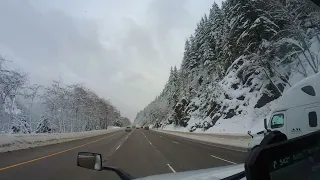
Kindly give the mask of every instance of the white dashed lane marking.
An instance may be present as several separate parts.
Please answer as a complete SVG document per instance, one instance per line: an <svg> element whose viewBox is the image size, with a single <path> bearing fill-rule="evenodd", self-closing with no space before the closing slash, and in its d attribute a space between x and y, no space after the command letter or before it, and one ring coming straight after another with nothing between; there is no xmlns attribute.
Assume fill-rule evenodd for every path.
<svg viewBox="0 0 320 180"><path fill-rule="evenodd" d="M230 161L226 160L216 156L210 155L212 157L226 162L233 164L237 164L237 163Z"/></svg>
<svg viewBox="0 0 320 180"><path fill-rule="evenodd" d="M167 165L173 173L177 173L176 172L170 165L171 164L167 164Z"/></svg>

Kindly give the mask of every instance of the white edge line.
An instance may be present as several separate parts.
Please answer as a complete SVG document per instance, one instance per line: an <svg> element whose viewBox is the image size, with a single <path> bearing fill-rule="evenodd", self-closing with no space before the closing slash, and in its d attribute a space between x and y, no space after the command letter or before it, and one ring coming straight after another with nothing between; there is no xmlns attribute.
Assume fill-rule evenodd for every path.
<svg viewBox="0 0 320 180"><path fill-rule="evenodd" d="M141 132L144 136L147 140L148 139L145 134L141 131Z"/></svg>
<svg viewBox="0 0 320 180"><path fill-rule="evenodd" d="M175 173L177 172L169 165L171 164L167 164L167 165L171 170L174 174Z"/></svg>
<svg viewBox="0 0 320 180"><path fill-rule="evenodd" d="M174 142L172 143L179 144L179 143L175 141L171 141Z"/></svg>
<svg viewBox="0 0 320 180"><path fill-rule="evenodd" d="M210 144L202 142L199 142L199 143L211 146L220 148L225 149L236 151L240 152L247 153L247 151L240 150L226 147L221 146L217 145Z"/></svg>
<svg viewBox="0 0 320 180"><path fill-rule="evenodd" d="M122 146L120 145L115 149L117 150Z"/></svg>
<svg viewBox="0 0 320 180"><path fill-rule="evenodd" d="M210 155L212 157L223 161L228 162L232 164L237 164L237 163L223 159L216 156Z"/></svg>
<svg viewBox="0 0 320 180"><path fill-rule="evenodd" d="M153 146L153 145L149 140L149 144Z"/></svg>

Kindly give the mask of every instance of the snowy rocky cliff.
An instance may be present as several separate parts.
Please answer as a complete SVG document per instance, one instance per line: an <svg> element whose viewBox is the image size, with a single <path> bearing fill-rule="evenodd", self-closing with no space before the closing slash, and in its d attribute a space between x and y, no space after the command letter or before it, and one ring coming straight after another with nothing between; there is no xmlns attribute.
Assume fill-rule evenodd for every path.
<svg viewBox="0 0 320 180"><path fill-rule="evenodd" d="M302 79L319 71L320 29L320 14L307 4L298 0L279 1L275 0L245 0L241 1L227 0L220 7L215 4L211 7L209 14L204 16L199 22L195 31L186 42L184 55L180 69L172 68L169 79L161 94L138 114L135 120L136 124L148 124L160 128L197 132L245 133L249 130L256 131L262 129L263 119L269 115L280 96L289 88Z"/></svg>

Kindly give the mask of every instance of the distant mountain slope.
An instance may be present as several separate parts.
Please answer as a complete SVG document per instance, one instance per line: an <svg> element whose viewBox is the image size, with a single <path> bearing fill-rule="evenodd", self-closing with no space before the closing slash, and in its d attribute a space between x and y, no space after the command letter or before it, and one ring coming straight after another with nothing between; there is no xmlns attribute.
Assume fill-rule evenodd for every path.
<svg viewBox="0 0 320 180"><path fill-rule="evenodd" d="M300 80L319 71L320 29L320 14L307 4L298 0L288 0L284 1L274 0L245 0L241 1L235 0L226 0L221 7L214 3L208 15L203 16L194 32L186 42L184 55L180 69L172 68L168 81L160 95L146 107L138 113L135 120L135 124L148 124L169 129L182 127L185 131L230 132L238 132L242 133L257 126L262 128L261 121L269 114L277 100L285 90Z"/></svg>

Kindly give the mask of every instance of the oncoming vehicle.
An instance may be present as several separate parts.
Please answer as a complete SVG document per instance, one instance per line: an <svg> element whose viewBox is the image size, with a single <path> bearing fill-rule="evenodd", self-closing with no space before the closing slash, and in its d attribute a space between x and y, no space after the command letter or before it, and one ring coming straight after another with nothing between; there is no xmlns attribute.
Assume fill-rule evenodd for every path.
<svg viewBox="0 0 320 180"><path fill-rule="evenodd" d="M149 126L145 126L144 128L145 130L149 130Z"/></svg>
<svg viewBox="0 0 320 180"><path fill-rule="evenodd" d="M131 131L131 127L129 126L127 126L125 130L126 132L130 132Z"/></svg>
<svg viewBox="0 0 320 180"><path fill-rule="evenodd" d="M266 119L264 121L265 130L259 132L255 135L251 135L250 130L248 133L252 138L248 146L249 149L252 149L258 146L268 132L277 130L285 134L286 138L290 139L304 135L315 131L320 130L320 126L319 122L320 116L320 73L319 73L303 80L292 87L286 92L284 94L278 102L276 107L273 112L268 123Z"/></svg>

